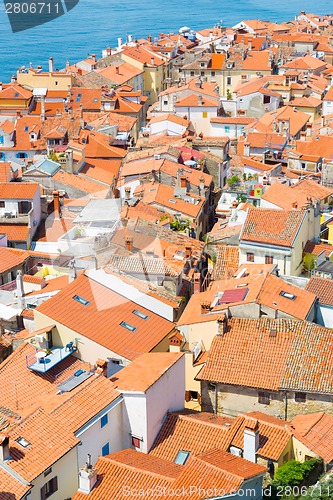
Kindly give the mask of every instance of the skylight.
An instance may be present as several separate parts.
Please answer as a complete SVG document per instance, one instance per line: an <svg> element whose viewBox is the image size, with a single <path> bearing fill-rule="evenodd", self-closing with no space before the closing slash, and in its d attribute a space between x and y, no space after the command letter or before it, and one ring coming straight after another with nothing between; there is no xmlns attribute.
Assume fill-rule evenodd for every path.
<svg viewBox="0 0 333 500"><path fill-rule="evenodd" d="M146 314L136 309L136 310L133 311L133 315L134 314L140 318L146 320L150 317Z"/></svg>
<svg viewBox="0 0 333 500"><path fill-rule="evenodd" d="M76 101L76 102L80 102L82 95L80 92L77 96Z"/></svg>
<svg viewBox="0 0 333 500"><path fill-rule="evenodd" d="M120 324L120 326L121 326L127 329L132 332L134 332L138 329L137 328L124 321L123 320Z"/></svg>
<svg viewBox="0 0 333 500"><path fill-rule="evenodd" d="M191 453L186 451L180 450L177 455L174 461L174 463L181 465L185 465L186 462L190 454Z"/></svg>
<svg viewBox="0 0 333 500"><path fill-rule="evenodd" d="M25 126L24 128L24 132L28 132L29 128L29 126Z"/></svg>
<svg viewBox="0 0 333 500"><path fill-rule="evenodd" d="M174 203L175 205L176 201L177 200L170 199L169 200L170 203Z"/></svg>
<svg viewBox="0 0 333 500"><path fill-rule="evenodd" d="M94 102L98 102L98 98L94 98Z"/></svg>
<svg viewBox="0 0 333 500"><path fill-rule="evenodd" d="M72 298L81 304L85 306L87 306L91 303L90 302L78 295L76 295Z"/></svg>
<svg viewBox="0 0 333 500"><path fill-rule="evenodd" d="M27 448L31 443L24 438L22 437L17 438L16 440L23 448Z"/></svg>
<svg viewBox="0 0 333 500"><path fill-rule="evenodd" d="M293 294L283 291L281 291L280 294L280 296L282 296L290 300L295 300L296 298L297 297Z"/></svg>
<svg viewBox="0 0 333 500"><path fill-rule="evenodd" d="M19 93L15 93L14 96L15 97L19 97Z"/></svg>

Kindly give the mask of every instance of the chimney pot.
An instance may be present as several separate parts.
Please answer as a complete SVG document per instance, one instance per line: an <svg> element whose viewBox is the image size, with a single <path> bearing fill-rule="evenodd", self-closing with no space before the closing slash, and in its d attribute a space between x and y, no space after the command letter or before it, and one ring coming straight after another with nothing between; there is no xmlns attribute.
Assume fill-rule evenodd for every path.
<svg viewBox="0 0 333 500"><path fill-rule="evenodd" d="M217 317L217 335L224 336L222 335L226 334L228 325L228 318L226 314L224 313L223 313Z"/></svg>
<svg viewBox="0 0 333 500"><path fill-rule="evenodd" d="M134 251L133 250L133 238L131 237L126 237L125 244L126 250L128 250L130 252Z"/></svg>
<svg viewBox="0 0 333 500"><path fill-rule="evenodd" d="M201 314L207 314L210 310L210 302L206 301L203 301L200 303L201 307Z"/></svg>

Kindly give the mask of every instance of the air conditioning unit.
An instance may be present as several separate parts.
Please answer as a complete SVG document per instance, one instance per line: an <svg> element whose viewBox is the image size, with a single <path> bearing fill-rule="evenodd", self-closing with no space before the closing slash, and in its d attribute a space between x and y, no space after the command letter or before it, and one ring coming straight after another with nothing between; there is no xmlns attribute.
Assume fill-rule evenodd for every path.
<svg viewBox="0 0 333 500"><path fill-rule="evenodd" d="M35 337L35 341L39 343L44 343L46 339L45 338L43 335L36 335Z"/></svg>

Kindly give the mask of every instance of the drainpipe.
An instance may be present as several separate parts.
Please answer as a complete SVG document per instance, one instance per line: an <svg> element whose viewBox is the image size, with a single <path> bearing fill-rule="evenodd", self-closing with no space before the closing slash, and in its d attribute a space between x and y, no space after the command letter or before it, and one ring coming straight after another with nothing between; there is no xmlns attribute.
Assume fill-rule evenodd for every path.
<svg viewBox="0 0 333 500"><path fill-rule="evenodd" d="M285 399L284 416L284 420L286 420L287 422L288 412L288 394L286 390L285 393Z"/></svg>

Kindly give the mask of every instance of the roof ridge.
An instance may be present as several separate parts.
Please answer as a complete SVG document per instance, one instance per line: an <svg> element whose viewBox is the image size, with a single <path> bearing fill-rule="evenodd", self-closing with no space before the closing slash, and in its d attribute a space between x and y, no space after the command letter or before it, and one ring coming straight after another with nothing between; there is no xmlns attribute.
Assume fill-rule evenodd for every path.
<svg viewBox="0 0 333 500"><path fill-rule="evenodd" d="M138 472L163 479L167 479L168 480L173 481L176 479L173 477L164 475L157 472L154 472L149 470L143 469L139 466L136 466L125 463L112 458L109 457L111 456L103 457L103 458L107 458L108 461L116 465L124 467L128 469L128 470L132 470ZM156 456L148 454L144 454L142 455L148 456L161 461L168 462L169 465L177 465L158 457L154 457Z"/></svg>

